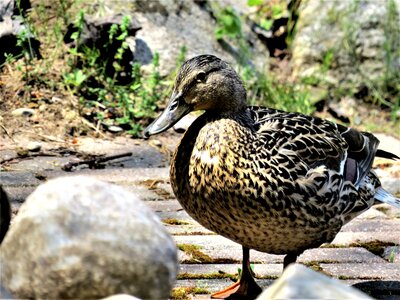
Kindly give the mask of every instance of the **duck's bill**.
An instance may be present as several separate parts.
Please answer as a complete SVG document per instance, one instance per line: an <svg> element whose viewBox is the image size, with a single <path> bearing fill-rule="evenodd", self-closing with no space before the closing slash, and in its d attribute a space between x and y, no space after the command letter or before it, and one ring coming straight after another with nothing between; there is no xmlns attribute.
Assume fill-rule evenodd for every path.
<svg viewBox="0 0 400 300"><path fill-rule="evenodd" d="M144 131L143 134L144 138L147 138L151 136L165 131L170 128L175 124L183 117L187 114L192 110L190 106L185 102L181 94L174 93L172 95L170 100L167 106L160 116L155 119Z"/></svg>

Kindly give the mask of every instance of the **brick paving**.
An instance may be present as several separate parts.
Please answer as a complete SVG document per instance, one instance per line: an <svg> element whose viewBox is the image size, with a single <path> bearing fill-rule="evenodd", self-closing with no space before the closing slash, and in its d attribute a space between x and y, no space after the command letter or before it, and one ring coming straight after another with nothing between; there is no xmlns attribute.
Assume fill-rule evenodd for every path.
<svg viewBox="0 0 400 300"><path fill-rule="evenodd" d="M136 157L134 162L126 159L112 167L101 170L91 170L85 169L71 173L66 173L60 170L61 161L54 157L17 164L12 165L8 172L0 172L0 183L9 194L14 212L16 212L23 201L43 180L61 176L87 175L117 184L139 195L156 213L161 219L170 224L164 224L179 246L185 251L184 245L196 245L198 254L179 250L180 271L176 287L196 287L201 294L195 295L197 299L207 298L209 294L229 285L233 280L228 278L237 274L241 259L241 246L215 234L201 226L186 213L174 197L169 184L167 162L160 153L160 157L152 159L159 162L160 167L152 168L137 164L141 160ZM382 204L371 209L343 227L333 242L325 247L309 250L300 256L298 261L333 277L341 279L344 283L358 286L367 290L378 290L378 296L389 292L400 295L400 229L400 210ZM263 288L270 285L282 272L283 256L251 251L251 258L258 281ZM198 258L199 253L204 256Z"/></svg>

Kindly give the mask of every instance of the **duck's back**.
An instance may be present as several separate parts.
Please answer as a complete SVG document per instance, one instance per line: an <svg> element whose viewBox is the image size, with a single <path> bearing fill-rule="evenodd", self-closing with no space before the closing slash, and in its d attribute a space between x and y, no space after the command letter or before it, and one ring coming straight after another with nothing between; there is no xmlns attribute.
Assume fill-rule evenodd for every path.
<svg viewBox="0 0 400 300"><path fill-rule="evenodd" d="M287 113L275 110L251 106L242 116L222 117L213 116L206 113L197 119L187 131L176 151L171 168L171 183L178 200L194 219L206 227L247 247L270 253L296 253L332 240L343 224L371 206L374 201L374 189L379 186L379 182L375 176L369 172L378 142L374 137L316 118L294 113Z"/></svg>

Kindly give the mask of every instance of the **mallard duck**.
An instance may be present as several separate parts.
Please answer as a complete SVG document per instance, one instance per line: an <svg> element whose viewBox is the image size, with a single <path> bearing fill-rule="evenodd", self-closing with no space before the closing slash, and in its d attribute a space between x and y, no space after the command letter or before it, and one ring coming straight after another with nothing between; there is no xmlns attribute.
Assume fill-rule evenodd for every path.
<svg viewBox="0 0 400 300"><path fill-rule="evenodd" d="M275 254L285 254L284 267L296 261L298 255L307 249L332 241L343 225L370 207L378 200L400 207L400 200L391 195L382 188L379 180L371 168L375 155L393 159L398 157L393 154L377 149L379 141L372 134L358 131L321 119L301 114L254 106L247 106L245 88L237 73L227 63L212 55L200 55L186 61L177 74L171 99L163 112L144 132L145 137L160 133L168 129L189 112L201 110L205 112L194 121L182 138L173 156L170 171L171 184L176 197L186 211L203 226L242 245L243 249L243 266L240 280L223 291L213 294L213 298L255 298L261 291L249 267L249 249Z"/></svg>

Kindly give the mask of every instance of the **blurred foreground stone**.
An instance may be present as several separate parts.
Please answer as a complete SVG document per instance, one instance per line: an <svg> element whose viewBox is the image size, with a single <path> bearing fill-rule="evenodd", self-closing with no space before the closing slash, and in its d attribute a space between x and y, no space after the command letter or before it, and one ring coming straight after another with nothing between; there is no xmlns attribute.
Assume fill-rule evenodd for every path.
<svg viewBox="0 0 400 300"><path fill-rule="evenodd" d="M117 186L86 177L74 177L54 179L38 187L28 198L21 208L0 248L0 259L2 284L17 298L49 299L72 298L78 299L101 298L120 293L130 294L143 299L167 299L175 281L177 270L177 256L175 243L155 214L140 200L134 195Z"/></svg>
<svg viewBox="0 0 400 300"><path fill-rule="evenodd" d="M111 297L104 298L101 300L140 300L140 299L130 295L124 294L116 294L118 295L109 296Z"/></svg>
<svg viewBox="0 0 400 300"><path fill-rule="evenodd" d="M276 281L257 298L257 300L284 299L372 299L368 295L364 294L356 289L348 286L335 279L326 276L320 273L314 271L302 265L296 264L291 264L285 271L280 278Z"/></svg>

